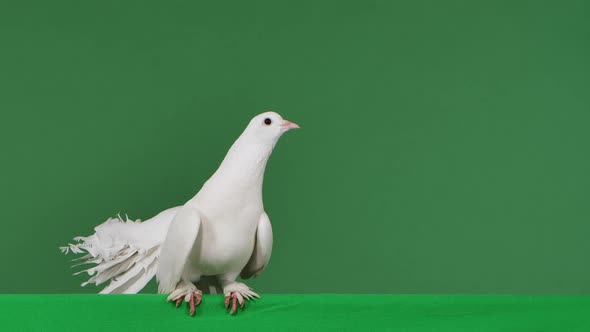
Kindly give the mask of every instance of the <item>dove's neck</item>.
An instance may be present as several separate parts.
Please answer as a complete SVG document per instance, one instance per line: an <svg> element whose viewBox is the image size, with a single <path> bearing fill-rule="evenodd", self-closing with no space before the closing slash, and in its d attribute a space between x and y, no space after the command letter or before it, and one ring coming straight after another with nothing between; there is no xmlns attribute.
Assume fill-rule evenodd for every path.
<svg viewBox="0 0 590 332"><path fill-rule="evenodd" d="M262 142L246 135L242 135L234 143L228 152L218 169L208 182L222 182L219 184L227 184L235 190L246 191L253 193L260 193L261 196L264 173L267 163L274 147L274 143Z"/></svg>

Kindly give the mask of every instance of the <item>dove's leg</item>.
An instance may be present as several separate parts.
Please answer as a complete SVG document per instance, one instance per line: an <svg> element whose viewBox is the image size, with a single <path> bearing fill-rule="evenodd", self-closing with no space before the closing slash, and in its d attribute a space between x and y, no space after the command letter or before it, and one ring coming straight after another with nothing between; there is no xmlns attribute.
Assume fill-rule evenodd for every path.
<svg viewBox="0 0 590 332"><path fill-rule="evenodd" d="M176 306L179 307L183 300L189 304L190 312L190 316L194 315L196 307L201 303L202 297L202 293L193 283L181 280L176 287L176 289L168 296L167 301L176 301Z"/></svg>
<svg viewBox="0 0 590 332"><path fill-rule="evenodd" d="M243 283L238 282L234 281L238 274L238 273L232 274L225 275L220 278L220 282L222 286L225 297L225 307L230 309L230 314L234 314L237 310L238 303L242 309L243 307L244 309L245 301L249 300L255 297L260 299L260 296L256 293L249 287Z"/></svg>

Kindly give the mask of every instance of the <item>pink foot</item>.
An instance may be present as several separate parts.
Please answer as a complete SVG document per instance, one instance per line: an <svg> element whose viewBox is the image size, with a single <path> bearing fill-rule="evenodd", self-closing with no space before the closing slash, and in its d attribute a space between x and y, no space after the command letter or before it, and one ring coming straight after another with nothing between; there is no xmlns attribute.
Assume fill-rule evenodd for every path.
<svg viewBox="0 0 590 332"><path fill-rule="evenodd" d="M243 299L239 300L238 297L237 293L233 292L229 293L231 294L226 295L224 304L226 308L226 309L230 307L230 302L231 300L231 305L230 314L234 314L237 310L237 306L239 302L240 308L244 308L245 304L245 302Z"/></svg>
<svg viewBox="0 0 590 332"><path fill-rule="evenodd" d="M196 308L201 302L202 298L201 293L200 291L191 292L189 302L188 300L190 311L190 315L193 316L195 312ZM176 301L176 308L177 306L178 308L185 298L185 296L180 296Z"/></svg>

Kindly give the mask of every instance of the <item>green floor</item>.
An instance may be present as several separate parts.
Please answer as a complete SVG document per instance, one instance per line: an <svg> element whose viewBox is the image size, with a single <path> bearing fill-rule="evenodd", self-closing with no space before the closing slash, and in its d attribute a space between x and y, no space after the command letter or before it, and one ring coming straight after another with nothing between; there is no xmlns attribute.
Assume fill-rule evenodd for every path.
<svg viewBox="0 0 590 332"><path fill-rule="evenodd" d="M177 309L172 305L165 302L164 297L159 295L0 295L0 331L113 331L158 330L162 331L263 330L383 330L406 331L561 331L590 331L590 296L510 296L396 295L267 295L234 316L229 316L224 309L221 296L206 296L194 317L188 317L188 308Z"/></svg>

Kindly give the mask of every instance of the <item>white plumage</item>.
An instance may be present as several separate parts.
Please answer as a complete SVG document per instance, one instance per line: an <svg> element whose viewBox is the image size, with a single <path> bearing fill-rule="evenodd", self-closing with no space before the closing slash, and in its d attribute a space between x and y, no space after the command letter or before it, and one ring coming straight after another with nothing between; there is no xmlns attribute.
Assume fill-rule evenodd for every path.
<svg viewBox="0 0 590 332"><path fill-rule="evenodd" d="M226 308L233 299L231 313L235 313L237 303L243 305L245 300L258 295L247 286L234 280L240 275L245 279L260 274L269 262L272 249L272 229L270 220L264 210L262 199L262 183L267 161L277 141L283 133L298 126L273 112L267 112L253 118L245 130L232 146L218 169L195 196L182 206L169 209L144 222L113 218L96 227L93 236L74 238L78 242L61 248L63 252L88 253L81 258L84 264L90 263L96 265L82 272L86 272L92 277L81 286L91 283L100 284L111 281L100 293L137 293L157 274L159 293L170 293L168 299L189 302L192 315L201 298L201 290L197 289L199 280L208 287L215 286L222 288L226 296Z"/></svg>
<svg viewBox="0 0 590 332"><path fill-rule="evenodd" d="M135 221L118 217L109 219L95 228L95 234L87 237L77 237L73 239L78 242L59 248L66 254L70 251L76 254L87 253L87 254L74 260L83 260L74 267L86 264L96 264L96 266L75 273L75 275L86 272L92 277L81 286L91 283L98 285L110 280L110 284L102 290L100 294L131 294L139 292L155 275L160 248L165 234L171 221L180 207L176 207L164 211L152 218L143 222L139 220Z"/></svg>

